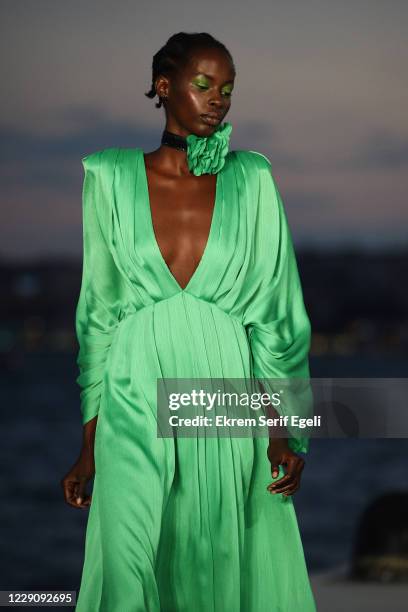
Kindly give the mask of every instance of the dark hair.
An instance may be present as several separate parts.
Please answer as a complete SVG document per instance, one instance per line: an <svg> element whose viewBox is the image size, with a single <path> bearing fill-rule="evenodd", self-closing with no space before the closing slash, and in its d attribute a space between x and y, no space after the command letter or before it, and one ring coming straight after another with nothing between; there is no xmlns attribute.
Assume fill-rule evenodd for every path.
<svg viewBox="0 0 408 612"><path fill-rule="evenodd" d="M157 94L155 87L155 80L160 75L170 76L183 68L187 63L192 52L198 49L213 48L218 48L227 54L230 59L235 71L235 69L232 57L225 45L207 33L190 33L180 32L171 36L163 47L154 55L152 65L152 85L150 91L144 94L150 98L154 98ZM159 102L155 104L156 108L161 108L163 99L159 98Z"/></svg>

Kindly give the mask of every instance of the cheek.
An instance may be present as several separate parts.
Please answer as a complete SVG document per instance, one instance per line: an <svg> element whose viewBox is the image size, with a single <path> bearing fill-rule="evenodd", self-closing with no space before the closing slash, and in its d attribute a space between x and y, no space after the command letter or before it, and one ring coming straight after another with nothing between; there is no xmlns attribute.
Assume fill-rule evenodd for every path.
<svg viewBox="0 0 408 612"><path fill-rule="evenodd" d="M198 111L202 110L203 102L204 102L204 98L203 94L199 92L195 92L194 90L189 90L187 93L186 97L186 101L188 105L189 108L193 111Z"/></svg>

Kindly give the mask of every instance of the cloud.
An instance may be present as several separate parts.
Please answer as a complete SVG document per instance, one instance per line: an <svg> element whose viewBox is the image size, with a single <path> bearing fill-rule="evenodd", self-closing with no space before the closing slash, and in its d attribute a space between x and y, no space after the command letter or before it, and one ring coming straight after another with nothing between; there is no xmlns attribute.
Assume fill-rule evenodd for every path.
<svg viewBox="0 0 408 612"><path fill-rule="evenodd" d="M49 120L59 119L60 128L50 135L42 135L29 130L15 128L0 124L0 159L1 163L0 182L3 191L9 192L15 188L26 187L39 187L55 189L77 189L77 174L74 168L79 168L81 158L91 152L112 146L133 147L137 146L144 148L153 138L153 132L141 124L128 121L114 121L102 113L99 109L85 106L65 109ZM73 125L72 129L67 129L67 124Z"/></svg>
<svg viewBox="0 0 408 612"><path fill-rule="evenodd" d="M137 146L151 140L152 132L143 125L134 122L121 120L113 120L103 114L99 109L86 107L78 107L64 110L60 115L61 121L60 134L57 129L54 134L43 136L35 132L16 128L12 128L0 123L0 162L30 162L38 160L49 161L55 159L75 159L91 151L110 146ZM67 132L65 124L75 119L76 126Z"/></svg>
<svg viewBox="0 0 408 612"><path fill-rule="evenodd" d="M356 150L340 165L341 169L348 168L358 170L398 170L408 165L408 137L403 135L397 135L384 129L380 129L368 134L360 144L357 144Z"/></svg>

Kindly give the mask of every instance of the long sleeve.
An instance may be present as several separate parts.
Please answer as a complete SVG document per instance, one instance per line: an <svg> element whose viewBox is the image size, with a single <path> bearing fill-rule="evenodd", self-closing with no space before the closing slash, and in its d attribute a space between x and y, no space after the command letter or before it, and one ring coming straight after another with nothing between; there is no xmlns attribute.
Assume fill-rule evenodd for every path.
<svg viewBox="0 0 408 612"><path fill-rule="evenodd" d="M290 392L297 391L291 395L291 401L287 400L286 409L289 414L297 414L301 417L310 416L311 400L309 362L308 356L310 348L311 334L311 325L305 307L294 249L286 215L281 197L272 174L269 160L261 154L255 152L259 177L259 188L253 235L252 270L252 294L245 313L245 323L248 327L249 339L253 362L253 373L255 378L307 379L305 383L301 381L286 381ZM306 437L300 437L298 427L294 436L288 436L288 445L296 452L307 452L310 440ZM281 410L276 408L277 412L286 414L283 405ZM300 390L295 388L300 382ZM288 434L292 430L288 427Z"/></svg>
<svg viewBox="0 0 408 612"><path fill-rule="evenodd" d="M80 398L83 425L98 414L107 357L118 322L120 313L120 292L121 282L118 270L108 247L103 220L108 218L111 177L111 165L104 151L99 151L81 159L85 171L82 195L83 225L83 262L81 287L75 315L75 325L79 348L77 363L80 373L76 381L81 389Z"/></svg>

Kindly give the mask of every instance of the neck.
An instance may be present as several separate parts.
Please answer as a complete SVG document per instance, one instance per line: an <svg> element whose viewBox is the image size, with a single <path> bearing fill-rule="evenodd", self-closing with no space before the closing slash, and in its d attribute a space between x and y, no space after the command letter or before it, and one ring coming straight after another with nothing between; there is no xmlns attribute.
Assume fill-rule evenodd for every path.
<svg viewBox="0 0 408 612"><path fill-rule="evenodd" d="M162 134L161 144L182 151L187 151L187 141L185 137L179 135L167 130L165 128Z"/></svg>

